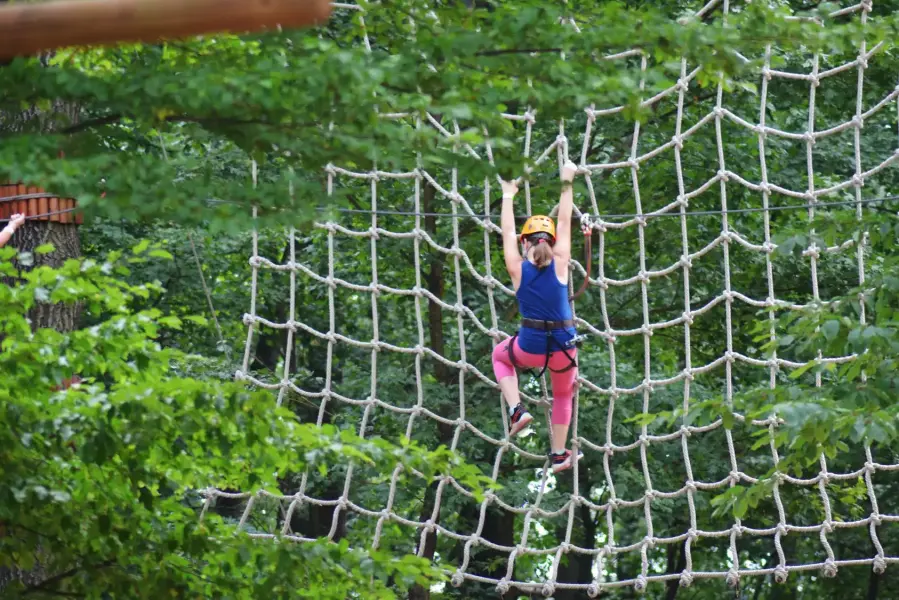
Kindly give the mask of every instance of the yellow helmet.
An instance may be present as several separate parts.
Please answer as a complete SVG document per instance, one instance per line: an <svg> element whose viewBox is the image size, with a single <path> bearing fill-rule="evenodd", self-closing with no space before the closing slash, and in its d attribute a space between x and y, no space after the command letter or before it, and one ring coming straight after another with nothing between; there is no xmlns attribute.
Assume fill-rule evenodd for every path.
<svg viewBox="0 0 899 600"><path fill-rule="evenodd" d="M522 242L527 237L536 233L545 233L552 237L550 244L554 244L556 235L555 225L552 219L547 216L541 215L535 215L528 218L521 230L520 238Z"/></svg>

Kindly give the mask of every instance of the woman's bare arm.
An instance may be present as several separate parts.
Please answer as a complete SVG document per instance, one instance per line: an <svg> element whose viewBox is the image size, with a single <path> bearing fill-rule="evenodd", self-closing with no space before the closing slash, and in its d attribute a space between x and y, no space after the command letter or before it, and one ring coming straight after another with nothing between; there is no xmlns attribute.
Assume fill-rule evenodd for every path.
<svg viewBox="0 0 899 600"><path fill-rule="evenodd" d="M19 214L15 214L10 217L9 222L0 232L0 247L5 246L9 241L15 232L25 221L24 215Z"/></svg>
<svg viewBox="0 0 899 600"><path fill-rule="evenodd" d="M571 250L571 221L573 210L573 195L572 182L577 170L576 164L569 160L563 165L561 176L563 183L563 188L560 196L556 232L556 240L554 246L554 255L557 260L566 262L570 260Z"/></svg>
<svg viewBox="0 0 899 600"><path fill-rule="evenodd" d="M519 249L518 239L515 222L513 202L518 189L517 183L502 181L503 196L501 214L501 225L503 244L504 261L515 290L519 288L521 277L522 259Z"/></svg>

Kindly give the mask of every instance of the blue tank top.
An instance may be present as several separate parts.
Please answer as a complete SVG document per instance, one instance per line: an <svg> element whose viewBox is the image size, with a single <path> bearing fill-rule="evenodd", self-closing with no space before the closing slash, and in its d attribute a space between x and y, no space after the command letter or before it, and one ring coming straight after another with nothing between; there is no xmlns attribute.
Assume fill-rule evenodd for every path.
<svg viewBox="0 0 899 600"><path fill-rule="evenodd" d="M526 259L522 264L521 282L516 295L519 305L519 311L522 317L532 319L546 321L560 321L573 319L568 297L568 285L560 282L555 272L554 260L546 268L540 269ZM576 336L575 328L556 329L551 332L554 343L547 350L547 336L545 331L521 326L518 336L519 344L524 352L544 355L548 350L552 352L567 348L567 343Z"/></svg>

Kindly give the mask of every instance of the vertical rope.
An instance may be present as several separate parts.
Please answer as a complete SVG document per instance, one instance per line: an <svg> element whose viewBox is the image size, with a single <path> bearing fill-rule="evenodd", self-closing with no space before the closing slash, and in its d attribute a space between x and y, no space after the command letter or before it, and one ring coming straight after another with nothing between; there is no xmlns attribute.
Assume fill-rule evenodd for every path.
<svg viewBox="0 0 899 600"><path fill-rule="evenodd" d="M684 383L682 408L683 412L680 441L687 479L686 482L690 527L684 547L685 559L685 569L681 576L681 584L687 586L692 582L692 545L698 537L694 494L696 489L689 452L688 439L690 431L687 426L690 409L691 384L693 380L691 346L691 328L692 322L690 274L691 262L690 258L688 228L686 213L688 203L685 186L682 165L683 140L682 135L684 99L689 86L686 67L686 60L682 58L680 76L677 83L678 89L677 112L675 125L674 152L677 178L681 233L681 260L683 283L684 307Z"/></svg>

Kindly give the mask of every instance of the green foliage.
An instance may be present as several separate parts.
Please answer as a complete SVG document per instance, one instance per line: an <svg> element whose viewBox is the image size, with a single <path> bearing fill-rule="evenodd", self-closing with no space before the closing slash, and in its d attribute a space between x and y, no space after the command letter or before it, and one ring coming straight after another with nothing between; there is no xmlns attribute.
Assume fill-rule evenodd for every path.
<svg viewBox="0 0 899 600"><path fill-rule="evenodd" d="M759 66L770 43L773 69L807 74L819 50L819 74L857 58L861 29L857 17L827 17L836 6L811 2L733 3L725 24L718 5L702 19L684 19L702 2L367 2L365 12L337 10L328 27L301 31L58 53L47 69L28 59L0 68L0 177L36 183L78 199L89 218L80 230L89 272L116 276L109 285L83 277L89 306L84 328L70 336L44 332L4 385L23 397L25 420L16 432L37 431L42 444L29 455L14 444L21 479L36 480L42 492L19 482L43 531L45 521L63 541L57 574L77 566L65 557L88 556L101 566L111 555L94 552L92 544L111 544L126 567L130 591L163 589L166 578L197 596L302 594L343 597L349 580L374 577L370 593L395 592L427 571L406 558L401 576L385 560L416 551L421 529L389 520L381 530L381 553L348 551L370 547L378 518L349 511L340 544L296 545L232 534L247 499L210 506L201 524L199 491L214 483L289 496L308 466L307 494L327 501L340 498L351 459L355 465L349 499L376 513L393 491L393 511L418 524L433 517L436 487L411 476L409 468L394 490L390 479L397 459L425 473L450 472L477 491L478 476L438 450L427 465L415 459L421 449L455 444L458 451L483 472L497 471L502 502L558 510L574 490L569 477L553 480L541 496L538 463L451 425L464 409L465 420L487 436L502 437L498 394L470 371L460 372L428 357L383 351L373 354L302 331L293 332L290 358L286 330L258 327L249 341L249 371L275 386L287 375L303 393L284 393L281 406L230 380L240 363L248 335L241 319L250 305L251 204L259 205L258 255L281 265L292 259L285 230L295 226L294 259L309 270L368 287L375 267L380 284L409 291L420 285L436 300L328 286L298 271L292 296L289 272L259 271L255 314L283 323L293 316L319 333L333 329L355 341L374 338L373 311L377 309L380 340L411 349L423 343L452 362L463 357L489 377L492 340L448 308L459 301L487 326L512 332L516 315L514 298L489 290L473 274L503 278L498 238L481 234L473 219L346 215L329 208L412 210L415 181L334 177L329 195L324 167L330 162L353 170L411 171L419 162L447 189L452 181L476 211L485 175L519 173L565 129L572 159L579 155L587 108L625 107L594 122L584 150L587 164L626 162L634 145L634 119L642 122L636 150L640 156L670 141L714 111L719 81L728 111L754 124L761 118ZM761 245L768 229L779 250L769 256L730 241L728 272L720 245L694 259L686 298L680 268L651 280L647 311L654 324L702 309L688 332L694 380L654 386L643 407L639 396L620 394L611 412L609 398L582 387L578 407L578 435L598 444L631 445L607 458L591 448L580 463L578 492L599 506L615 498L630 501L685 486L688 456L695 482L716 483L692 496L697 528L727 531L739 515L744 526L772 529L782 508L790 525L819 526L826 510L817 486L779 485L780 505L772 500L778 473L812 476L822 455L830 473L856 473L868 459L860 445L872 440L874 461L895 463L895 219L872 209L857 222L854 207L730 214L727 226L750 242ZM875 2L865 33L869 55L858 99L855 67L824 77L817 87L814 127L817 132L846 123L860 104L865 112L896 88L895 2ZM617 337L613 378L609 349L597 335L580 350L581 374L603 388L667 379L688 366L683 325L655 330L647 352L641 335ZM722 234L722 217L690 217L684 249L679 218L650 218L641 244L633 227L605 232L603 264L607 278L674 266L684 252L695 253ZM650 585L647 597L866 599L896 587L894 569L881 579L867 568L842 568L836 585L814 572L792 573L785 587L768 578L744 577L737 592L711 580L688 589ZM800 192L844 183L856 172L853 129L815 140L809 174L806 141L769 134L763 144L767 181ZM657 211L680 193L675 175L679 166L686 191L698 190L721 169L714 121L696 128L685 141L678 166L670 148L639 164L642 212ZM442 492L438 523L459 535L480 531L488 539L515 546L528 526L527 546L553 549L567 534L568 511L560 518L514 518L493 508L481 515L477 492L473 500L449 485ZM636 547L651 533L643 501L611 511L575 507L570 543L593 550L611 544ZM578 316L601 328L636 331L645 323L639 283L605 289L605 316L593 286L576 303ZM770 80L765 114L766 125L801 135L809 126L809 81ZM758 135L721 119L724 166L750 182L762 181ZM872 169L896 151L893 103L867 116L859 140L862 169ZM600 211L616 215L636 212L633 175L628 167L591 175ZM833 520L867 519L873 510L864 476L826 483ZM420 242L420 273L410 267L413 239L333 235L310 224L323 216L361 234L373 226L408 234L416 222L441 249ZM692 525L686 497L651 501L654 538L682 536ZM255 495L244 529L253 535L281 532L285 503ZM743 569L772 568L779 560L771 537L743 534L737 542ZM870 528L839 528L827 536L837 558L871 558ZM825 560L818 535L792 532L781 540L787 564L811 564ZM552 208L557 194L557 174L549 159L529 174L533 212ZM730 569L725 538L701 539L693 545L694 572ZM734 298L728 328L722 289L758 300L772 297L809 309L775 310L775 344L770 344L768 313ZM334 511L305 505L294 514L293 533L310 537L328 535ZM25 530L2 542L23 566L58 543ZM468 573L505 578L508 553L471 546ZM557 573L558 582L594 581L596 564L589 555L566 553ZM52 583L92 591L117 577L123 587L123 568L96 568ZM684 547L659 543L646 551L650 573L679 572ZM881 514L899 514L899 484L881 469L871 478ZM776 389L765 366L721 362L729 337L734 351L755 360L779 357L803 365L774 373ZM820 254L813 291L808 252L870 235L862 256L867 280L860 286L855 246ZM622 582L643 570L639 550L618 553L601 575ZM681 112L677 92L644 107L638 102L670 87L680 76L680 56L699 71L684 94ZM453 569L461 563L465 543L446 534L435 539L435 564ZM514 578L541 580L551 567L545 554L518 555ZM732 181L726 185L729 209L760 208L762 195ZM886 196L898 189L893 167L869 175L864 197ZM667 435L682 427L718 426L680 441L635 444L641 434ZM716 184L690 199L690 211L719 211L723 202ZM48 277L33 289L31 301L77 297ZM450 201L421 181L422 210L451 211ZM101 473L115 483L116 495L83 500L97 480L79 474ZM442 598L490 597L494 586L445 587ZM530 130L530 159L523 158L526 124L498 119L497 112L536 114ZM421 397L423 406L451 423L438 423L427 414L394 413L367 398L412 410ZM49 435L61 417L80 442L73 450ZM87 373L88 381L62 394L47 390L74 372ZM98 508L119 508L111 535L99 535ZM878 527L879 541L889 556L899 555L888 521ZM601 56L639 46L646 52L646 71L637 56L605 62ZM538 434L516 441L535 455L546 451L542 422ZM375 435L395 440L405 433L412 415L414 446L383 446ZM192 236L213 299L214 316L193 263ZM814 362L817 353L857 359L827 368ZM760 481L730 481L732 446L737 469ZM24 108L37 106L38 116L23 122L6 119ZM112 458L104 464L85 463L81 448ZM790 12L824 20L826 27L783 18ZM582 184L575 188L577 206L594 212ZM631 588L604 590L604 597L633 598ZM426 122L415 128L426 110L450 137ZM770 206L800 201L772 192ZM444 252L459 245L473 265ZM851 188L821 199L852 200ZM379 119L378 114L407 111L406 119ZM521 380L528 394L541 395L540 386ZM251 184L250 159L259 165L255 187ZM26 510L14 502L0 503L3 511ZM455 151L466 142L482 157ZM77 478L57 464L78 464ZM557 600L581 597L557 588ZM52 492L70 494L67 503L53 500ZM140 489L158 510L144 509ZM9 323L24 340L21 319ZM56 515L70 515L62 533ZM327 423L321 431L297 423Z"/></svg>
<svg viewBox="0 0 899 600"><path fill-rule="evenodd" d="M394 556L389 550L361 551L342 543L293 544L285 539L255 539L208 509L201 520L202 491L212 487L278 493L278 478L312 468L326 471L336 466L357 465L391 471L398 463L426 478L446 471L479 493L486 478L444 448L428 451L409 441L397 446L379 438L362 439L350 431L299 423L292 411L276 406L271 395L234 383L178 377L175 366L188 359L177 350L161 347L156 340L162 330L179 326L181 320L152 309L133 311L133 304L163 292L158 284L125 283L130 259L155 252L143 241L133 248L133 256L115 252L102 261L69 260L59 269L41 267L24 274L16 285L0 284L0 335L2 339L0 393L0 566L42 571L47 577L31 586L19 582L4 590L4 597L167 597L257 598L266 595L343 599L358 594L358 581L367 581L366 598L389 598L411 584L432 582L438 574L422 559ZM82 303L96 324L66 334L45 328L32 332L25 314L39 302ZM11 248L0 250L0 273L15 277ZM61 392L59 385L76 373L83 381Z"/></svg>
<svg viewBox="0 0 899 600"><path fill-rule="evenodd" d="M285 208L297 221L313 220L323 190L322 169L330 163L357 169L412 170L417 151L426 170L456 164L474 177L501 171L522 174L527 162L520 155L498 154L495 166L454 151L463 143L479 145L487 131L494 150L516 146L515 130L499 113L534 107L544 119L572 118L592 103L626 106L630 118L648 118L639 100L670 86L677 79L681 55L701 67L697 82L714 87L723 75L729 90L741 74L759 66L757 57L774 42L786 51L799 49L837 54L855 49L862 33L857 21L834 21L825 28L810 20L788 20L789 8L754 2L733 10L728 20L671 19L665 9L627 6L617 2L558 4L537 1L491 3L491 10L468 10L462 2L404 1L364 14L364 30L371 42L371 51L359 42L363 14L337 12L328 30L287 31L256 36L223 36L155 45L60 52L48 70L36 60L19 59L0 70L0 110L14 112L25 106L49 107L61 102L86 107L77 120L62 120L0 137L0 180L39 181L56 193L76 197L88 214L127 219L160 217L232 231L252 224L243 217L252 203L263 207L258 223L282 223ZM460 131L448 137L431 127L409 127L413 119L426 120L426 112L460 121ZM870 43L894 38L898 18L892 16L870 23L864 32ZM641 47L650 59L645 72L636 64L602 60L604 55ZM277 165L250 187L246 155ZM407 119L381 119L379 113L408 113ZM805 14L827 21L827 7ZM238 186L226 175L244 174Z"/></svg>

